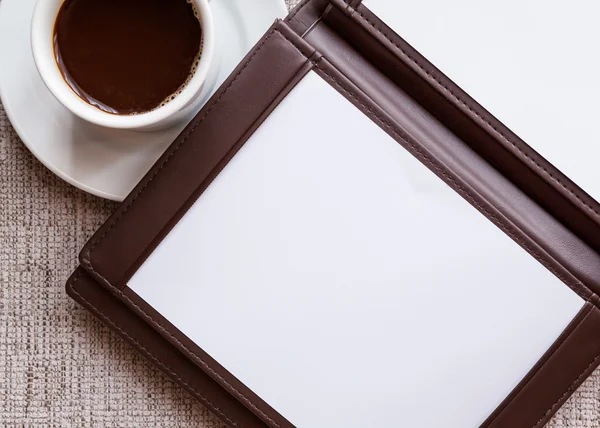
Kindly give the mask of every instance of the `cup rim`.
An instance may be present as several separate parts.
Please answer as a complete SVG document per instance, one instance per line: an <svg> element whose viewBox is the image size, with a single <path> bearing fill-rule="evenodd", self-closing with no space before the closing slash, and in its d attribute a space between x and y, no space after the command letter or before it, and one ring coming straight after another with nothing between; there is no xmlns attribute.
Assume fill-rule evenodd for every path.
<svg viewBox="0 0 600 428"><path fill-rule="evenodd" d="M203 38L203 48L196 71L183 88L175 97L164 105L148 112L131 115L119 115L105 112L89 104L76 94L64 79L55 58L54 44L53 40L55 22L60 8L65 0L38 0L36 4L31 22L31 45L35 64L44 83L57 100L72 113L84 120L100 126L118 129L136 129L148 127L159 124L183 109L192 102L202 89L210 69L214 53L214 23L208 0L191 0L196 7L201 21Z"/></svg>

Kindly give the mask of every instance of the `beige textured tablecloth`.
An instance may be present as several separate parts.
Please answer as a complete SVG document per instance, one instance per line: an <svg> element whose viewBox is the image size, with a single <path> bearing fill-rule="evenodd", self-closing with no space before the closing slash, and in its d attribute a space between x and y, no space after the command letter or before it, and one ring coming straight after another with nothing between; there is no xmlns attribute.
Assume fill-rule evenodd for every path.
<svg viewBox="0 0 600 428"><path fill-rule="evenodd" d="M89 314L67 298L64 289L64 282L77 264L77 254L86 241L117 205L88 195L61 181L41 165L25 148L11 127L0 103L0 427L177 427L216 428L222 426L217 419ZM585 382L549 425L553 427L600 427L600 372L597 372ZM436 412L436 402L432 398L430 411ZM403 427L400 413L397 426Z"/></svg>

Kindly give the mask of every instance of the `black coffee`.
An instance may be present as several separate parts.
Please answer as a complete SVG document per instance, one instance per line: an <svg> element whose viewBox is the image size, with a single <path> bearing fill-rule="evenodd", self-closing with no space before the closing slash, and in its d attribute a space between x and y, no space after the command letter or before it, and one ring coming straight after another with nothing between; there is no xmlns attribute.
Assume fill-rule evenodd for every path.
<svg viewBox="0 0 600 428"><path fill-rule="evenodd" d="M182 88L193 73L201 52L202 42L202 31L195 7L186 0L66 0L61 7L55 26L55 51L57 62L66 81L81 98L100 109L111 113L127 115L151 111L166 102Z"/></svg>

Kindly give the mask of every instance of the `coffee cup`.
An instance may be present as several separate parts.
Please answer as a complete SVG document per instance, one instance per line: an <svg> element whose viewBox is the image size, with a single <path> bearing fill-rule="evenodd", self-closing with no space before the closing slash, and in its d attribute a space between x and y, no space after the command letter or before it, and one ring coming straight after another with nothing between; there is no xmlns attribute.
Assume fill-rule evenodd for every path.
<svg viewBox="0 0 600 428"><path fill-rule="evenodd" d="M163 103L151 110L132 114L119 114L101 109L86 100L65 80L65 76L58 63L55 47L55 27L62 6L67 0L38 0L36 5L31 23L31 45L36 66L42 79L49 90L58 101L75 115L86 121L99 126L116 129L143 130L159 129L172 125L175 121L185 116L181 113L194 104L201 94L206 93L208 85L214 85L213 72L210 67L214 60L214 24L208 0L188 0L194 7L202 32L202 47L194 68L183 85Z"/></svg>

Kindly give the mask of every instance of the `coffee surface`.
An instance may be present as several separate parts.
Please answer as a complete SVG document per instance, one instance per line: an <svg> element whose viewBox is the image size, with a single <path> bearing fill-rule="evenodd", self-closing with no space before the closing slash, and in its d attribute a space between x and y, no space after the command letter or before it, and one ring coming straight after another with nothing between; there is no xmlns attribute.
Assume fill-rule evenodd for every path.
<svg viewBox="0 0 600 428"><path fill-rule="evenodd" d="M55 51L57 62L66 81L80 97L89 103L105 111L116 114L137 114L150 111L165 103L182 88L193 73L202 48L202 29L194 7L186 0L66 0L61 7L55 26Z"/></svg>

